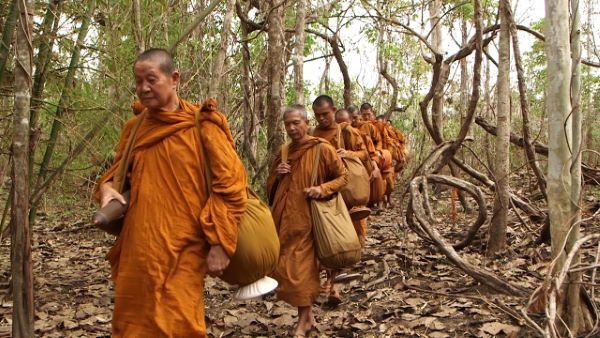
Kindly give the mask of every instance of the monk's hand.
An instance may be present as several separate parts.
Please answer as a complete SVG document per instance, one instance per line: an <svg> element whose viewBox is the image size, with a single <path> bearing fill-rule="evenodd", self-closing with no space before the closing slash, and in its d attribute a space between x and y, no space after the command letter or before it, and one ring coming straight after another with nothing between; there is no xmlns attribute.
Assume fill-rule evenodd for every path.
<svg viewBox="0 0 600 338"><path fill-rule="evenodd" d="M375 163L373 163L374 167L373 172L372 170L370 180L372 181L381 177L381 173L380 170Z"/></svg>
<svg viewBox="0 0 600 338"><path fill-rule="evenodd" d="M225 251L221 245L213 245L209 250L207 258L207 262L208 274L213 277L217 277L222 275L224 270L226 269L230 262L230 260Z"/></svg>
<svg viewBox="0 0 600 338"><path fill-rule="evenodd" d="M105 206L111 201L115 199L121 203L125 205L127 203L125 199L121 194L117 192L117 190L112 187L112 182L108 182L103 184L100 188L101 202L101 208Z"/></svg>
<svg viewBox="0 0 600 338"><path fill-rule="evenodd" d="M305 196L309 198L321 198L326 197L323 191L320 186L314 186L304 189Z"/></svg>
<svg viewBox="0 0 600 338"><path fill-rule="evenodd" d="M342 158L347 157L349 154L347 150L340 148L341 149L337 149L337 154Z"/></svg>
<svg viewBox="0 0 600 338"><path fill-rule="evenodd" d="M291 166L287 163L282 162L277 166L276 170L275 170L278 175L283 175L287 174L291 172Z"/></svg>

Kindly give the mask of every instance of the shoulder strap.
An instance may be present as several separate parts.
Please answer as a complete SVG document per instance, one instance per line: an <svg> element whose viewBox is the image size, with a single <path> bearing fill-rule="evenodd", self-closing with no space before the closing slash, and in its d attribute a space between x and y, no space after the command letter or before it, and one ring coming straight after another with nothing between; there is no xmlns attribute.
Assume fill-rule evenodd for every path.
<svg viewBox="0 0 600 338"><path fill-rule="evenodd" d="M117 190L120 193L122 193L125 186L126 177L130 167L132 159L131 155L135 144L136 135L139 128L145 118L147 113L147 109L144 109L138 117L138 119L132 129L124 150L122 158L121 158L113 179L113 188Z"/></svg>
<svg viewBox="0 0 600 338"><path fill-rule="evenodd" d="M287 144L282 145L281 150L281 159L282 163L286 163L288 162L289 148L289 143L285 143Z"/></svg>
<svg viewBox="0 0 600 338"><path fill-rule="evenodd" d="M317 178L321 155L321 145L320 143L315 146L317 147L313 163L313 168L311 178L311 185L314 186L317 184Z"/></svg>
<svg viewBox="0 0 600 338"><path fill-rule="evenodd" d="M342 129L340 125L338 123L337 126L337 133L338 131L337 138L337 148L340 149L341 149L345 148L343 143L342 136Z"/></svg>
<svg viewBox="0 0 600 338"><path fill-rule="evenodd" d="M195 123L201 150L203 154L204 163L204 176L206 184L205 185L205 190L208 199L209 194L210 196L212 181L212 173L210 167L208 155L201 138L201 130L199 116L200 110L195 111Z"/></svg>

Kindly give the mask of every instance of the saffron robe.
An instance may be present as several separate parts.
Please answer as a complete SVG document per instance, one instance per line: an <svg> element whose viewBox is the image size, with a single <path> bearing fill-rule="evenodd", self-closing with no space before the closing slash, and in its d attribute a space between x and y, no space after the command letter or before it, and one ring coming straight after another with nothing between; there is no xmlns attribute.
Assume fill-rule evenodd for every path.
<svg viewBox="0 0 600 338"><path fill-rule="evenodd" d="M272 275L278 282L277 294L278 298L285 301L293 306L311 306L318 295L320 290L319 267L316 255L312 230L312 221L309 200L305 197L304 190L312 185L311 179L317 147L320 143L321 155L318 170L317 184L322 188L324 194L329 195L339 191L347 182L347 170L339 158L334 148L322 139L310 136L305 141L296 143L292 142L289 147L288 162L291 166L291 173L280 176L274 171L281 162L281 155L277 156L273 163L267 183L267 188L273 216L280 240L280 255L277 267Z"/></svg>
<svg viewBox="0 0 600 338"><path fill-rule="evenodd" d="M199 115L201 132L200 138L208 156L212 175L212 184L207 197L204 168L205 154L201 151L199 137L195 123L195 113L199 107L181 99L179 111L148 113L138 130L132 154L132 166L128 177L131 190L131 197L123 228L107 256L111 266L115 290L115 304L112 325L112 337L206 337L204 318L203 291L207 254L211 245L221 245L230 257L236 249L237 226L246 208L246 176L243 165L235 151L231 134L225 117L216 111L216 102L210 99L204 104ZM98 186L113 179L131 131L139 116L135 116L126 123L120 139L114 164L98 182ZM101 197L98 190L95 198ZM139 104L134 110L140 111Z"/></svg>
<svg viewBox="0 0 600 338"><path fill-rule="evenodd" d="M363 164L370 163L370 157L362 138L360 131L352 127L347 123L334 123L327 128L322 128L318 126L314 129L312 135L327 140L331 145L337 149L340 146L347 151L348 155L360 159ZM366 238L367 222L367 217L360 220L353 220L353 225L362 244ZM338 139L339 135L338 126L341 130L342 141Z"/></svg>

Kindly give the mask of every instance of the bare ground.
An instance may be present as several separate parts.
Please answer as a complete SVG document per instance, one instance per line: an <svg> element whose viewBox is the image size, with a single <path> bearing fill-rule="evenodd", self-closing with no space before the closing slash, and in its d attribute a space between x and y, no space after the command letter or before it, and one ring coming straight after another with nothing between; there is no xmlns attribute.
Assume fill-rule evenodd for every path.
<svg viewBox="0 0 600 338"><path fill-rule="evenodd" d="M401 225L401 209L396 207L371 218L362 261L350 272L361 273L361 278L343 284L343 303L335 308L328 307L322 298L318 298L315 310L318 331L313 337L519 337L537 336L518 315L528 299L494 293L479 284L447 261L434 246ZM104 257L113 240L110 236L84 225L92 211L88 203L71 203L59 211L50 211L41 216L33 238L33 251L36 315L35 319L36 335L40 337L109 337L113 302L109 266ZM206 322L210 337L287 337L293 332L296 310L270 295L259 301L238 302L232 299L232 288L219 281L209 278L206 283ZM528 222L523 225L511 210L511 222L508 236L510 249L492 260L484 258L485 227L481 229L475 242L460 254L471 263L494 272L507 280L531 290L538 286L544 277L549 259L549 246L532 244L541 225ZM434 196L433 207L440 221L436 226L449 242L458 241L474 214L459 213L456 221L449 216L449 191L443 191ZM2 301L0 305L0 336L10 336L12 302L9 295L10 248L8 240L3 239L0 249L1 283ZM594 261L595 247L589 246L584 255L584 261ZM599 222L583 224L586 232L596 232L600 226ZM393 198L398 205L401 191L399 187Z"/></svg>

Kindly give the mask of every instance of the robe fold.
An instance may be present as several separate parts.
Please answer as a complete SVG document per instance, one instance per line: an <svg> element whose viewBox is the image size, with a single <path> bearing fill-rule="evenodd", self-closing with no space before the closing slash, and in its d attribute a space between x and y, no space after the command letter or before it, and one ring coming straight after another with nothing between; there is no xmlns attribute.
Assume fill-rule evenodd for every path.
<svg viewBox="0 0 600 338"><path fill-rule="evenodd" d="M339 191L347 182L347 170L339 158L334 148L321 138L310 137L302 142L290 144L289 149L288 162L291 166L291 173L280 176L274 171L281 162L281 155L277 156L273 163L267 183L267 190L270 200L272 213L277 229L280 241L280 257L276 268L272 275L279 283L277 290L278 298L285 301L293 306L311 306L320 292L319 267L314 245L311 214L309 201L305 196L303 189L312 186L311 181L316 146L320 143L321 153L317 182L325 194L332 194Z"/></svg>
<svg viewBox="0 0 600 338"><path fill-rule="evenodd" d="M209 100L202 106L199 116L201 133L196 132L195 113L200 107L180 99L180 109L170 112L148 113L138 129L132 153L132 164L128 177L131 192L130 203L121 232L107 256L110 263L115 287L115 303L112 326L112 337L205 337L203 292L207 253L211 245L221 245L230 257L235 250L237 239L237 226L246 208L246 177L243 165L235 151L226 118L216 111L216 102ZM133 126L141 115L136 115L125 124L118 146L114 164L98 182L98 187L113 179ZM209 159L212 182L209 190L205 179L205 157ZM143 109L137 104L133 108L137 114ZM200 149L200 141L205 146L205 152ZM101 198L97 188L96 199Z"/></svg>
<svg viewBox="0 0 600 338"><path fill-rule="evenodd" d="M354 128L350 124L343 122L345 123L334 123L327 128L322 128L318 126L314 129L312 135L327 140L335 149L340 147L348 152L347 156L359 158L365 167L371 163L370 155L364 143L360 131ZM366 238L367 224L367 218L359 220L353 220L353 225L362 244ZM340 135L340 129L341 131L341 140L339 139ZM361 208L365 206L357 206Z"/></svg>

